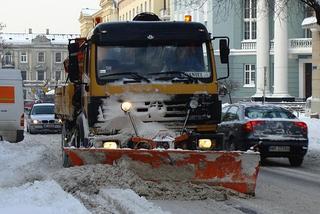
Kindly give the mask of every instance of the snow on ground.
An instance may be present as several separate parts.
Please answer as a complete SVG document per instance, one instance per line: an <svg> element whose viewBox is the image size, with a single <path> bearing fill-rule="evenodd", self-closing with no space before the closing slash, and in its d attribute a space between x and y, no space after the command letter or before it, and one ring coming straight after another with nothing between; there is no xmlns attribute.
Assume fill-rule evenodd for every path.
<svg viewBox="0 0 320 214"><path fill-rule="evenodd" d="M190 213L243 213L236 208L228 206L225 200L229 198L230 194L224 190L210 188L204 185L195 185L187 183L162 183L146 182L142 180L123 163L115 166L102 165L75 167L65 169L61 167L60 152L60 135L33 135L25 134L25 140L17 144L11 144L4 141L0 141L0 213L108 213L164 213L168 210L173 213L179 212ZM320 126L320 120L301 117L308 125L309 131L309 150L306 158L313 160L320 163L320 138L318 130ZM190 204L190 200L195 201Z"/></svg>
<svg viewBox="0 0 320 214"><path fill-rule="evenodd" d="M80 214L86 214L90 212L76 199L70 194L67 194L56 182L52 181L36 181L33 183L27 183L23 185L18 187L4 188L0 188L0 213L19 213L28 214L41 213L52 214L56 213L63 214L75 213Z"/></svg>

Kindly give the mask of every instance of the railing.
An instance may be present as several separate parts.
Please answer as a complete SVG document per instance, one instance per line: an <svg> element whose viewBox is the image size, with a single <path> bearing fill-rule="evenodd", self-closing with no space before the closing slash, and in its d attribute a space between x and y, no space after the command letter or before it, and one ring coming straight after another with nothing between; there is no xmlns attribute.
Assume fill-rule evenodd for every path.
<svg viewBox="0 0 320 214"><path fill-rule="evenodd" d="M246 50L255 50L256 48L256 41L242 41L241 44L241 49Z"/></svg>
<svg viewBox="0 0 320 214"><path fill-rule="evenodd" d="M310 38L303 38L299 39L290 39L289 42L290 42L289 45L290 48L311 48L312 46L312 39Z"/></svg>
<svg viewBox="0 0 320 214"><path fill-rule="evenodd" d="M290 51L299 50L305 50L305 52L306 52L310 51L308 49L312 48L312 39L310 38L296 38L292 39L289 39L289 43L288 43ZM241 44L241 49L244 50L256 50L256 41L242 41ZM274 40L271 40L270 43L270 50L273 50L274 48Z"/></svg>

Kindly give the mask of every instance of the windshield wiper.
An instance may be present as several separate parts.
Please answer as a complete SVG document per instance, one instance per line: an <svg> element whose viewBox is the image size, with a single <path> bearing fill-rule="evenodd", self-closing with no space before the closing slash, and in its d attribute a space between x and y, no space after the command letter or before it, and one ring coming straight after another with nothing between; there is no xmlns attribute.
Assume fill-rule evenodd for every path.
<svg viewBox="0 0 320 214"><path fill-rule="evenodd" d="M139 80L143 80L148 83L150 83L150 80L148 78L144 77L139 74L135 72L122 72L118 73L111 73L100 75L100 78L106 77L117 76L117 75L122 76L129 75L133 77L134 79Z"/></svg>
<svg viewBox="0 0 320 214"><path fill-rule="evenodd" d="M148 73L148 75L158 75L173 74L174 76L169 79L172 79L174 77L180 77L180 79L182 75L183 76L187 78L188 78L189 81L193 82L197 82L198 80L199 79L195 78L188 74L184 72L178 71L165 71L163 72L158 72Z"/></svg>

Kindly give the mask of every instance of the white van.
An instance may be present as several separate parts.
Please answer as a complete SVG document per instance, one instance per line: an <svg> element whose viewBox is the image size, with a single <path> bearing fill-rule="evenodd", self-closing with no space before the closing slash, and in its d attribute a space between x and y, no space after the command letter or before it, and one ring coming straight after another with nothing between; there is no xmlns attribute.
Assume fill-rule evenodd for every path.
<svg viewBox="0 0 320 214"><path fill-rule="evenodd" d="M24 104L22 84L22 80L21 71L16 69L0 69L0 141L5 140L11 142L21 142L24 138Z"/></svg>

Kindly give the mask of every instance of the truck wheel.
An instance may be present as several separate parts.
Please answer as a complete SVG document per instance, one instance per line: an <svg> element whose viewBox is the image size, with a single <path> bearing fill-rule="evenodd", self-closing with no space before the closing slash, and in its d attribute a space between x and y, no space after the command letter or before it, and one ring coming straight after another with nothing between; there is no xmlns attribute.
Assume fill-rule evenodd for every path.
<svg viewBox="0 0 320 214"><path fill-rule="evenodd" d="M303 161L303 157L298 157L300 156L296 157L289 157L289 161L291 166L297 167L302 165Z"/></svg>
<svg viewBox="0 0 320 214"><path fill-rule="evenodd" d="M235 151L236 149L235 142L233 138L234 137L230 137L228 141L226 143L226 150L229 151Z"/></svg>
<svg viewBox="0 0 320 214"><path fill-rule="evenodd" d="M61 135L61 145L62 157L62 161L63 167L69 167L70 165L70 161L68 156L64 150L62 149L67 146L68 146L67 139L66 141L67 137L67 134L65 124L63 124Z"/></svg>

